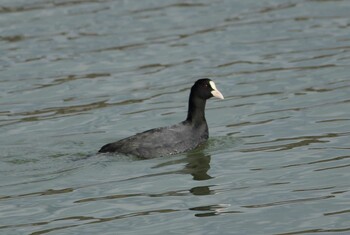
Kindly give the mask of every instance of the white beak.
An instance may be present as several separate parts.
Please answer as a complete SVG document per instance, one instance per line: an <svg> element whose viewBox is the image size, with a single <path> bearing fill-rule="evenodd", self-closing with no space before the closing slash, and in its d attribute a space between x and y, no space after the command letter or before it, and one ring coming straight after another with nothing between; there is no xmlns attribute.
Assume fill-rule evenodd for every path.
<svg viewBox="0 0 350 235"><path fill-rule="evenodd" d="M224 99L224 97L221 92L217 89L215 83L212 81L208 82L210 83L210 85L213 90L212 92L211 90L211 94L215 97L219 98L220 99Z"/></svg>

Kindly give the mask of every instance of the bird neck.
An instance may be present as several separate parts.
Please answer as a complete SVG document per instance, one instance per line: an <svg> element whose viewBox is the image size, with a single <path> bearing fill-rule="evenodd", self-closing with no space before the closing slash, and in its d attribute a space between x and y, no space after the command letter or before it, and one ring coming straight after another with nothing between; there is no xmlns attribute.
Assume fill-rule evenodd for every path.
<svg viewBox="0 0 350 235"><path fill-rule="evenodd" d="M200 98L196 96L194 96L191 92L189 99L188 113L186 121L190 122L192 125L197 126L202 124L203 122L206 123L205 114L205 110L206 100Z"/></svg>

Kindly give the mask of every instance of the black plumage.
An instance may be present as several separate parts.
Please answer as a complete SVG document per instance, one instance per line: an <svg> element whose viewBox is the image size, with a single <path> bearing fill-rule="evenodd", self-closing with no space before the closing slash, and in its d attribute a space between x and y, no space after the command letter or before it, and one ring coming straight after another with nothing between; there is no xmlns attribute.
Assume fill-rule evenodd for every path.
<svg viewBox="0 0 350 235"><path fill-rule="evenodd" d="M217 89L214 82L209 79L205 78L197 80L191 89L188 105L188 112L186 120L177 124L171 126L152 129L103 146L98 152L101 153L111 152L134 155L143 158L149 158L184 152L195 148L207 140L209 136L208 126L205 117L205 110L206 100L212 97L216 97L221 99L225 98Z"/></svg>

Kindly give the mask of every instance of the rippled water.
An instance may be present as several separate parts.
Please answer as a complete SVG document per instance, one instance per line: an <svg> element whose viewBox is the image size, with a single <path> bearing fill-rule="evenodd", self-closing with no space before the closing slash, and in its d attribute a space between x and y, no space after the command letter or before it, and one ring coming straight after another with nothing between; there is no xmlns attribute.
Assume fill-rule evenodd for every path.
<svg viewBox="0 0 350 235"><path fill-rule="evenodd" d="M171 0L167 1L57 0L1 0L0 6L0 234L298 234L350 234L350 156L349 152L350 118L350 1L338 0L185 1ZM211 77L225 96L225 100L208 100L206 113L211 136L207 144L201 148L185 154L142 161L128 157L99 156L94 153L104 144L150 128L178 123L186 117L188 90L195 80L202 77Z"/></svg>

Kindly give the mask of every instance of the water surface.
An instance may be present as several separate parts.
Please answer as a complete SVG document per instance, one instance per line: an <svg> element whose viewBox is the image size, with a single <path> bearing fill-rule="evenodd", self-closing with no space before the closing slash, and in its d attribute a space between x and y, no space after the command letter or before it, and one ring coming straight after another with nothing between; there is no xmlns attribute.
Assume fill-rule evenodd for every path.
<svg viewBox="0 0 350 235"><path fill-rule="evenodd" d="M241 1L120 1L104 0L78 1L74 0L44 1L3 0L0 4L0 171L0 234L9 234L207 234L350 234L350 157L349 153L350 117L350 1L281 0ZM142 161L126 156L95 155L96 151L104 144L150 128L168 125L182 121L186 116L189 89L196 79L209 76L225 96L225 100L208 100L206 116L210 130L210 139L205 146L185 154Z"/></svg>

